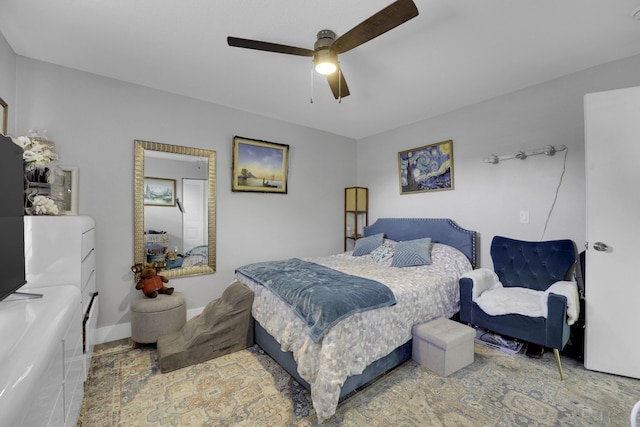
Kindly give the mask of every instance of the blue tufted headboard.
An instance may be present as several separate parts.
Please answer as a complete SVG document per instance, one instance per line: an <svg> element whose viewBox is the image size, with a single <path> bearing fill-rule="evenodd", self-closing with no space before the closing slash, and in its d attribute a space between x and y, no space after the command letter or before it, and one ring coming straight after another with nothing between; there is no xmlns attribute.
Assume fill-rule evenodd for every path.
<svg viewBox="0 0 640 427"><path fill-rule="evenodd" d="M364 235L367 236L380 233L384 233L386 238L397 241L401 241L412 240L421 238L430 237L433 243L442 243L456 248L465 254L475 269L477 262L476 239L476 232L459 227L455 222L450 219L442 218L380 218L372 225L364 228Z"/></svg>
<svg viewBox="0 0 640 427"><path fill-rule="evenodd" d="M495 236L492 241L490 252L495 272L504 286L518 286L543 291L557 281L565 280L570 269L576 261L577 253L574 242L570 240L560 240L537 242L521 241L499 236Z"/></svg>

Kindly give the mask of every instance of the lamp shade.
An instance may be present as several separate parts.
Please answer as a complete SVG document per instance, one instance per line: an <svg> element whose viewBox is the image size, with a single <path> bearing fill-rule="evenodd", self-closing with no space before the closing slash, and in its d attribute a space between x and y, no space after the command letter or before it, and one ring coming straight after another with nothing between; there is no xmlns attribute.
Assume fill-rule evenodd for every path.
<svg viewBox="0 0 640 427"><path fill-rule="evenodd" d="M333 74L337 69L337 56L331 49L327 48L328 49L322 49L315 52L314 57L315 70L319 73L324 75Z"/></svg>

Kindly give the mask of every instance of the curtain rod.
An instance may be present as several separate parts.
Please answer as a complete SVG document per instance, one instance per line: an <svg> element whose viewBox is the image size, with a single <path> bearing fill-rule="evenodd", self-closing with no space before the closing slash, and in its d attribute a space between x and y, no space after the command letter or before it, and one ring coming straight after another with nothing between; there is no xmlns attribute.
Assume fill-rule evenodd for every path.
<svg viewBox="0 0 640 427"><path fill-rule="evenodd" d="M564 145L558 145L556 146L548 145L542 148L525 151L519 151L513 154L501 155L500 156L493 154L488 157L483 161L486 163L497 164L501 161L513 159L518 159L523 160L530 156L542 154L549 156L553 156L557 152L566 150L568 148Z"/></svg>

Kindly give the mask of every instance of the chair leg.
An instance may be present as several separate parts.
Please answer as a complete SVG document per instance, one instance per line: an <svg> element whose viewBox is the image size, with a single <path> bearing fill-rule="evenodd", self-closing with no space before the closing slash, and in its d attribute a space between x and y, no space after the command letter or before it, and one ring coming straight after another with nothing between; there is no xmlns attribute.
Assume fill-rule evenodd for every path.
<svg viewBox="0 0 640 427"><path fill-rule="evenodd" d="M555 349L553 349L557 367L559 372L561 381L564 380L564 379L561 362L560 357L559 350L554 348Z"/></svg>

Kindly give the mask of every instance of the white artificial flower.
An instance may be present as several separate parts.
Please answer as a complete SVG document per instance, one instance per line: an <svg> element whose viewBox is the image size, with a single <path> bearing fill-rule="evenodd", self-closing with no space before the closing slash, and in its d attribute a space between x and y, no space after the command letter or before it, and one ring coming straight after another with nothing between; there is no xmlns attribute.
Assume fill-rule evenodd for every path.
<svg viewBox="0 0 640 427"><path fill-rule="evenodd" d="M26 165L32 167L36 165L43 165L58 160L58 156L55 152L55 150L51 142L50 142L45 139L32 138L21 136L22 137L12 138L13 142L24 150L23 159Z"/></svg>
<svg viewBox="0 0 640 427"><path fill-rule="evenodd" d="M58 155L50 150L51 149L47 148L43 150L42 155L44 159L49 159L49 161L53 161L58 159Z"/></svg>
<svg viewBox="0 0 640 427"><path fill-rule="evenodd" d="M29 163L37 161L37 154L30 150L26 150L23 154L23 160L27 163Z"/></svg>
<svg viewBox="0 0 640 427"><path fill-rule="evenodd" d="M15 144L19 146L24 150L31 144L31 140L27 137L23 136L15 138L12 138L12 140Z"/></svg>
<svg viewBox="0 0 640 427"><path fill-rule="evenodd" d="M59 211L57 206L53 200L45 196L39 196L34 196L32 204L33 213L37 215L58 215Z"/></svg>

